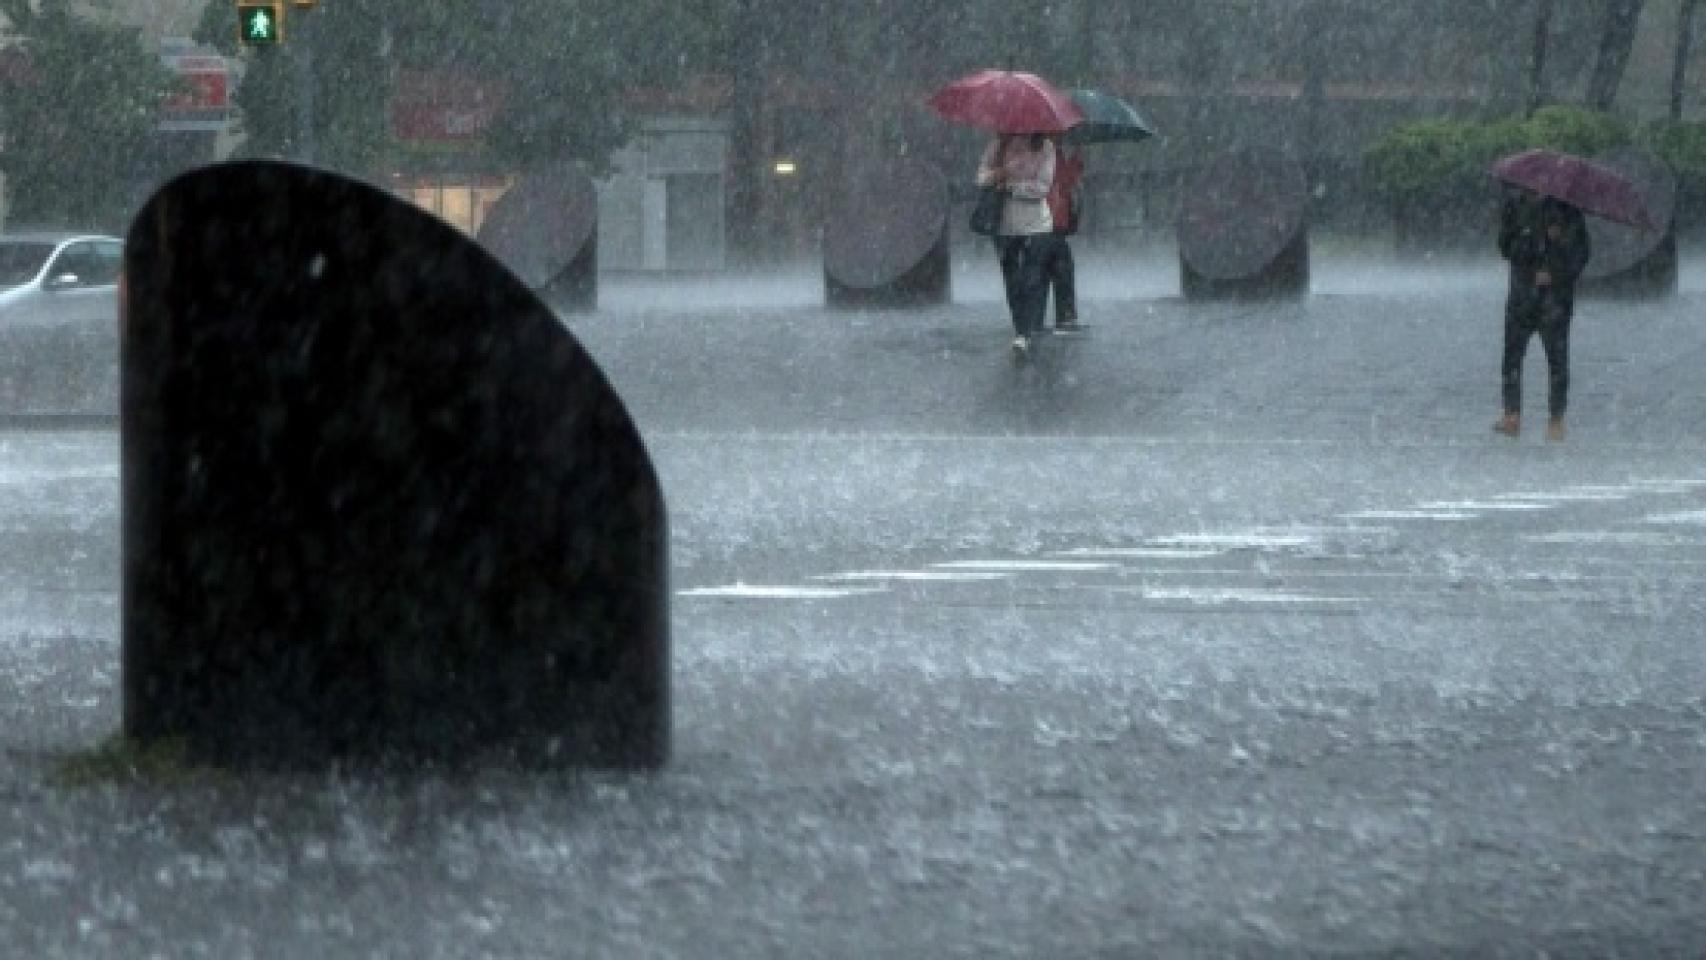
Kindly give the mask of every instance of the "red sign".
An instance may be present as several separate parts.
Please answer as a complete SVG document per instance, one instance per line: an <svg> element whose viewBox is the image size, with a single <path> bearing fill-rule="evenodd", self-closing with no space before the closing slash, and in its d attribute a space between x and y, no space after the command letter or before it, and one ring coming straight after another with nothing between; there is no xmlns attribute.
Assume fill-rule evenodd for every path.
<svg viewBox="0 0 1706 960"><path fill-rule="evenodd" d="M391 123L394 136L403 141L447 143L462 143L477 140L485 134L499 110L501 97L495 84L470 74L451 71L400 71L397 75L391 107Z"/></svg>
<svg viewBox="0 0 1706 960"><path fill-rule="evenodd" d="M186 111L222 110L230 106L230 71L224 58L216 56L188 55L167 58L167 65L185 82L187 89L175 93L164 102L164 108L171 112Z"/></svg>

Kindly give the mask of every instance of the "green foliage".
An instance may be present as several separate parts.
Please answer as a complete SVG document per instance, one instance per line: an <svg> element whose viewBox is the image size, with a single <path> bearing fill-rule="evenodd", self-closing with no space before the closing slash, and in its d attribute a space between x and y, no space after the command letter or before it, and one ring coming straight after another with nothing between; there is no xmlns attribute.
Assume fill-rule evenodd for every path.
<svg viewBox="0 0 1706 960"><path fill-rule="evenodd" d="M1653 123L1642 130L1639 143L1667 162L1676 173L1683 188L1696 193L1706 193L1706 122L1665 122Z"/></svg>
<svg viewBox="0 0 1706 960"><path fill-rule="evenodd" d="M157 785L171 785L218 776L212 768L199 768L189 761L185 742L177 738L143 742L116 736L91 749L69 756L60 763L53 779L59 787L71 789L125 783L147 783Z"/></svg>
<svg viewBox="0 0 1706 960"><path fill-rule="evenodd" d="M325 3L309 11L287 8L284 43L277 48L240 50L237 43L234 4L210 2L193 34L195 40L244 59L244 74L234 98L242 116L246 137L240 153L254 157L294 157L303 154L298 114L300 88L299 71L305 44L313 43L312 71L315 84L313 137L316 163L360 176L378 172L391 152L387 114L390 92L390 70L385 56L384 13L374 2Z"/></svg>
<svg viewBox="0 0 1706 960"><path fill-rule="evenodd" d="M1523 125L1526 141L1522 148L1543 147L1588 156L1630 143L1632 132L1626 123L1609 114L1572 106L1555 105L1541 108Z"/></svg>
<svg viewBox="0 0 1706 960"><path fill-rule="evenodd" d="M391 141L388 111L396 70L457 72L493 81L507 93L484 148L495 161L521 165L560 159L580 159L596 170L631 133L618 98L627 89L673 85L683 74L712 68L720 46L716 25L727 20L727 0L444 0L426 5L415 0L337 0L306 13L288 10L284 43L279 49L243 52L248 71L236 97L249 139L242 150L254 156L291 156L299 153L297 60L312 34L315 85L314 132L317 162L360 175L372 174L410 149ZM194 36L236 56L234 13L229 3L209 3Z"/></svg>
<svg viewBox="0 0 1706 960"><path fill-rule="evenodd" d="M7 175L12 222L118 230L127 218L135 186L133 162L152 135L161 101L174 89L175 78L142 43L136 30L102 24L78 15L65 0L0 0L0 13L11 23L11 33L28 64L28 80L0 85L0 113L3 117L8 148L0 156L0 167Z"/></svg>
<svg viewBox="0 0 1706 960"><path fill-rule="evenodd" d="M1433 118L1397 126L1369 147L1365 154L1365 165L1378 188L1391 199L1408 202L1473 194L1483 188L1490 165L1502 156L1532 148L1549 148L1588 156L1631 142L1632 132L1623 121L1606 114L1569 106L1549 106L1528 117L1515 116L1485 120Z"/></svg>

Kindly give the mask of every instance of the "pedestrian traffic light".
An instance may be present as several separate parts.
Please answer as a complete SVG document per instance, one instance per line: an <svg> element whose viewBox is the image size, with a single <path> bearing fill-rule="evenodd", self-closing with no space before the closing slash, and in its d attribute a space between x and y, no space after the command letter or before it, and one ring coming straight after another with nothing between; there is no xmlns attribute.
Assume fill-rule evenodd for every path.
<svg viewBox="0 0 1706 960"><path fill-rule="evenodd" d="M283 0L263 0L259 2L247 2L240 0L236 5L240 42L242 46L257 47L273 46L282 41L283 13Z"/></svg>

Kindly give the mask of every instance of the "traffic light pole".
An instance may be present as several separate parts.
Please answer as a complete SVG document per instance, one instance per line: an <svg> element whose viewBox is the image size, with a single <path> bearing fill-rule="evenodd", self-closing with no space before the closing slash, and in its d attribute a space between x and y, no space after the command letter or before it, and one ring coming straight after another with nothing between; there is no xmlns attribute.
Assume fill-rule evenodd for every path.
<svg viewBox="0 0 1706 960"><path fill-rule="evenodd" d="M298 158L303 164L315 163L317 151L315 115L316 85L314 50L317 18L312 8L298 7L293 41L295 48L297 115L298 128L297 145Z"/></svg>

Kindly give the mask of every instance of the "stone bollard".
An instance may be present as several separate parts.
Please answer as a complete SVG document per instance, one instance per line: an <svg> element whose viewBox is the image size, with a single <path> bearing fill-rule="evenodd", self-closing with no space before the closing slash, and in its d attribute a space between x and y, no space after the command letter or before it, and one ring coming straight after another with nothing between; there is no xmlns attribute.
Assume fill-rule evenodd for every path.
<svg viewBox="0 0 1706 960"><path fill-rule="evenodd" d="M667 527L661 490L639 434L615 391L565 326L503 265L452 227L377 189L318 169L265 161L206 167L167 184L145 205L128 235L122 353L122 680L124 733L139 740L181 739L194 757L247 767L315 765L341 759L463 761L494 757L545 765L656 766L669 747Z"/></svg>
<svg viewBox="0 0 1706 960"><path fill-rule="evenodd" d="M1187 178L1178 227L1181 291L1187 299L1238 298L1264 299L1301 296L1309 293L1308 182L1300 165L1274 152L1251 150L1222 155Z"/></svg>
<svg viewBox="0 0 1706 960"><path fill-rule="evenodd" d="M598 206L596 190L590 178L575 164L561 163L527 173L491 207L477 232L477 239L553 307L573 312L590 312L597 308L598 274Z"/></svg>
<svg viewBox="0 0 1706 960"><path fill-rule="evenodd" d="M1595 162L1619 172L1631 181L1660 230L1649 231L1596 217L1586 217L1592 254L1577 288L1583 296L1641 298L1670 296L1677 291L1678 268L1675 220L1678 179L1664 161L1637 148L1621 148L1595 157Z"/></svg>
<svg viewBox="0 0 1706 960"><path fill-rule="evenodd" d="M834 204L824 230L824 277L827 303L833 307L916 307L946 303L951 297L951 265L949 253L949 199L945 180L940 171L913 159L893 159L851 170Z"/></svg>

